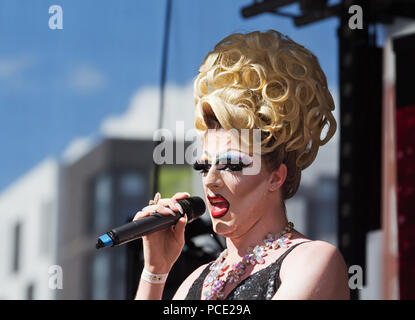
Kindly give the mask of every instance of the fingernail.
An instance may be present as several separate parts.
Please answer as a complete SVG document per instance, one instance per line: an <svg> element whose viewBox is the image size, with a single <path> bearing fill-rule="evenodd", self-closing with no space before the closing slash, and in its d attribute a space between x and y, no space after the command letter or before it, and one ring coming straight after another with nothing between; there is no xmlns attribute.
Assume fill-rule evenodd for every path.
<svg viewBox="0 0 415 320"><path fill-rule="evenodd" d="M179 203L176 203L175 205L176 207L180 212L182 215L184 213L183 209Z"/></svg>
<svg viewBox="0 0 415 320"><path fill-rule="evenodd" d="M184 192L184 194L188 195L190 197L191 196L188 192Z"/></svg>
<svg viewBox="0 0 415 320"><path fill-rule="evenodd" d="M176 213L172 210L171 209L166 207L166 209L171 215L176 216Z"/></svg>
<svg viewBox="0 0 415 320"><path fill-rule="evenodd" d="M159 202L157 201L161 198L161 194L158 192L157 192L154 197L154 201L157 202Z"/></svg>

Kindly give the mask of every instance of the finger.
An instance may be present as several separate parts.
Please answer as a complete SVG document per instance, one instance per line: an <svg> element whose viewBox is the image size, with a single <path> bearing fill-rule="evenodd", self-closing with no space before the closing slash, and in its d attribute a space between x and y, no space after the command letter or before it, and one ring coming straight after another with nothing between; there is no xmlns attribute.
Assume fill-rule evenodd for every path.
<svg viewBox="0 0 415 320"><path fill-rule="evenodd" d="M175 224L173 232L176 239L180 242L184 242L184 231L187 224L187 215L184 215L183 217L179 219L177 223Z"/></svg>
<svg viewBox="0 0 415 320"><path fill-rule="evenodd" d="M134 216L133 221L136 220L149 216L157 212L161 214L170 215L176 215L171 209L167 208L166 208L160 204L156 204L158 205L153 205L145 207L140 211L136 213L135 218Z"/></svg>
<svg viewBox="0 0 415 320"><path fill-rule="evenodd" d="M157 207L155 206L150 206L143 208L141 211L137 212L133 219L133 221L136 220L141 219L145 217L149 216L155 212L155 209L148 207Z"/></svg>
<svg viewBox="0 0 415 320"><path fill-rule="evenodd" d="M144 211L140 211L138 212L137 212L133 219L133 221L140 219L146 216L146 215L150 215L149 214L142 212Z"/></svg>
<svg viewBox="0 0 415 320"><path fill-rule="evenodd" d="M167 198L159 199L158 204L169 205L171 200L175 200L175 201L180 199L184 199L190 196L190 194L186 192L178 192L180 193L176 193L172 198Z"/></svg>
<svg viewBox="0 0 415 320"><path fill-rule="evenodd" d="M160 206L156 211L156 212L161 214L170 215L168 214L175 216L178 214L174 212L171 208L164 206L160 205Z"/></svg>
<svg viewBox="0 0 415 320"><path fill-rule="evenodd" d="M147 206L142 209L143 212L146 213L153 214L157 212L157 213L166 214L174 214L174 213L171 209L167 208L166 210L166 204L164 203L158 203L158 204Z"/></svg>
<svg viewBox="0 0 415 320"><path fill-rule="evenodd" d="M177 200L184 199L190 196L190 194L186 192L178 192L180 193L176 193L172 198L165 202L174 210L178 210L181 214L184 214L183 208L182 207L178 202Z"/></svg>
<svg viewBox="0 0 415 320"><path fill-rule="evenodd" d="M177 211L181 213L182 214L184 214L183 208L181 206L175 199L170 199L168 203L168 205L173 211Z"/></svg>
<svg viewBox="0 0 415 320"><path fill-rule="evenodd" d="M157 192L154 197L153 201L156 203L158 203L159 199L160 201L161 195L159 192Z"/></svg>
<svg viewBox="0 0 415 320"><path fill-rule="evenodd" d="M191 196L190 195L190 194L186 192L179 192L177 193L171 198L176 200L180 199L183 199Z"/></svg>
<svg viewBox="0 0 415 320"><path fill-rule="evenodd" d="M160 204L158 203L159 204L155 204L149 205L143 208L141 211L146 212L154 212L158 209Z"/></svg>

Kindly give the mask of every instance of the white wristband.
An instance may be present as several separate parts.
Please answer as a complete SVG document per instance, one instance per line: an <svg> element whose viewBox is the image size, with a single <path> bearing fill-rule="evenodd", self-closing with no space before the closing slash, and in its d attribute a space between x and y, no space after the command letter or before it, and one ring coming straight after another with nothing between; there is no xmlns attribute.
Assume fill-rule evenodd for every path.
<svg viewBox="0 0 415 320"><path fill-rule="evenodd" d="M143 270L141 276L142 279L150 283L158 284L162 284L165 283L168 276L168 273L164 274L155 274L151 273L144 269Z"/></svg>

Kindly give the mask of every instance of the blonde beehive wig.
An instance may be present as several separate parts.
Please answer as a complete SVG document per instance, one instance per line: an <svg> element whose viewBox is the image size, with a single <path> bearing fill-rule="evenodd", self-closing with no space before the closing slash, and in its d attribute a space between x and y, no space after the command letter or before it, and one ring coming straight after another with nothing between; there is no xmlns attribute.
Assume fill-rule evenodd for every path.
<svg viewBox="0 0 415 320"><path fill-rule="evenodd" d="M301 171L309 166L316 157L319 147L327 143L336 131L336 122L332 114L335 106L331 95L327 87L327 81L316 57L307 49L277 31L270 30L266 32L254 32L246 34L233 34L220 41L206 57L201 66L197 77L194 82L194 92L196 108L195 121L196 128L204 133L207 129L222 128L226 130L235 129L261 129L261 152L269 170L277 169L284 162L287 166L287 177L283 187L283 200L293 196L298 188L301 177ZM321 140L321 134L327 126L325 137Z"/></svg>

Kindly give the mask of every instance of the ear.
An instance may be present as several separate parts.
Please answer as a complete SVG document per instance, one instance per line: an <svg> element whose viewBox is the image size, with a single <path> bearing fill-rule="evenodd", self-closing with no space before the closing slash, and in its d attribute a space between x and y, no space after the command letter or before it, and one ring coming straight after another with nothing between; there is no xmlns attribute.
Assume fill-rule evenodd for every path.
<svg viewBox="0 0 415 320"><path fill-rule="evenodd" d="M287 168L285 164L281 164L279 168L271 172L271 174L269 180L269 191L273 192L277 190L282 186L285 181L287 174Z"/></svg>

